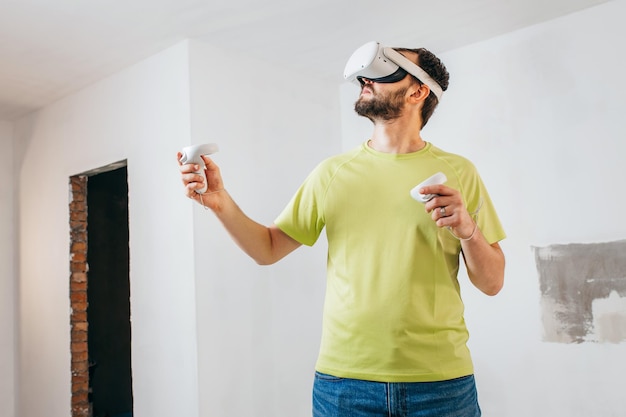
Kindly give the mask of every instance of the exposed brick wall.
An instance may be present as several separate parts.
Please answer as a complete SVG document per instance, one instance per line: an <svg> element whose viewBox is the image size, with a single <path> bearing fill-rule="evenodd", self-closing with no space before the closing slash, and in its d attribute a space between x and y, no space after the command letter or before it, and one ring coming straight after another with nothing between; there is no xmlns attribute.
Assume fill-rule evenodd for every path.
<svg viewBox="0 0 626 417"><path fill-rule="evenodd" d="M70 279L69 288L71 308L70 322L71 326L71 388L72 392L71 401L72 417L91 417L91 411L89 401L89 359L88 355L87 286L88 282L87 277L88 268L87 255L87 175L70 177L70 194L71 200L69 205L70 217Z"/></svg>

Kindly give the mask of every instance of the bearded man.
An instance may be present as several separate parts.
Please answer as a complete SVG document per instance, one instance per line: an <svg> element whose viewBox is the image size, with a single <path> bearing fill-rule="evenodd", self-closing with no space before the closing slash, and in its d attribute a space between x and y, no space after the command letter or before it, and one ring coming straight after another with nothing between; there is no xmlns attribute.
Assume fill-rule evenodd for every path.
<svg viewBox="0 0 626 417"><path fill-rule="evenodd" d="M464 157L444 151L423 139L421 132L448 87L449 74L441 61L427 49L385 48L376 43L363 46L377 55L365 64L356 65L352 77L362 86L354 111L373 122L372 136L356 148L323 161L313 170L272 225L264 226L247 217L226 191L218 166L205 156L208 191L202 195L195 192L205 186L203 177L193 173L199 166L181 164L181 177L187 196L211 209L241 248L260 264L273 264L302 245L313 245L325 228L328 243L327 280L321 345L315 371L313 394L313 417L364 417L375 416L430 417L477 417L481 415L464 317L464 306L457 277L462 254L471 283L487 295L496 295L503 287L505 258L498 242L506 236L486 189L474 165ZM419 193L433 197L423 204L412 199L409 190L433 173L443 173L447 183L422 186ZM357 50L351 59L363 59L363 50ZM377 67L391 63L390 69Z"/></svg>

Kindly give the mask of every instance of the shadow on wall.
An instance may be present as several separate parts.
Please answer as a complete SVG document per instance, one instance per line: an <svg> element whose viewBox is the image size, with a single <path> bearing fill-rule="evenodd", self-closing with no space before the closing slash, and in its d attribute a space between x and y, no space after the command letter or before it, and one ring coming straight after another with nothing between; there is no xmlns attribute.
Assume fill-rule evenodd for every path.
<svg viewBox="0 0 626 417"><path fill-rule="evenodd" d="M619 343L626 340L626 240L605 243L552 245L545 247L533 247L539 278L541 293L542 319L544 330L544 340L549 342L568 343L598 342L605 343Z"/></svg>

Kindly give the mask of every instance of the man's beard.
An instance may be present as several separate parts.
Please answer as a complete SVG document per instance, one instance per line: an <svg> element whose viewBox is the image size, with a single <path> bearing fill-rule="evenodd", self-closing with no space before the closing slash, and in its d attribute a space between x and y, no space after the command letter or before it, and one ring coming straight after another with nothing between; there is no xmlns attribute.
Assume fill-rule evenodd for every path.
<svg viewBox="0 0 626 417"><path fill-rule="evenodd" d="M354 109L358 115L366 117L372 121L376 120L389 121L399 118L404 107L404 96L408 89L408 87L398 91L382 95L383 94L372 92L372 96L368 99L364 98L364 96L359 97L355 104Z"/></svg>

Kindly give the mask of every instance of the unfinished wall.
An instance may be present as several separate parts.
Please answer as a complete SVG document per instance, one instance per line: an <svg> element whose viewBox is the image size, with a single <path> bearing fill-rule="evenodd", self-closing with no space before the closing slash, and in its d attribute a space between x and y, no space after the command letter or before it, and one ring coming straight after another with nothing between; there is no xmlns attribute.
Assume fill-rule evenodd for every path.
<svg viewBox="0 0 626 417"><path fill-rule="evenodd" d="M129 164L134 393L136 414L154 416L184 415L281 416L307 415L312 375L319 335L324 264L324 243L312 249L303 248L274 267L257 267L235 247L211 215L183 198L173 154L185 144L215 141L223 148L217 156L229 189L244 209L261 222L270 222L312 166L324 156L339 150L335 125L333 105L317 100L328 91L302 87L301 78L290 76L275 90L247 83L251 77L234 66L233 84L200 75L210 62L200 48L189 57L184 43L17 123L19 154L20 252L20 417L68 417L70 408L68 259L67 182L69 176L126 158ZM510 237L502 243L508 260L504 292L490 299L462 281L482 409L486 416L546 416L563 417L620 416L626 408L623 386L625 343L551 343L543 341L540 282L532 248L559 244L616 242L626 237L626 224L613 213L625 204L620 182L626 175L622 96L626 93L622 50L624 1L620 0L441 55L452 73L450 89L424 132L425 138L445 149L465 155L477 163ZM355 122L343 146L357 145L369 135L369 122ZM352 113L353 95L342 101L343 117ZM27 252L40 254L36 263L28 262ZM231 57L244 68L250 67L243 57ZM297 98L304 89L318 98ZM190 82L199 96L188 96Z"/></svg>
<svg viewBox="0 0 626 417"><path fill-rule="evenodd" d="M619 0L440 55L451 74L449 90L423 132L423 138L444 149L467 156L476 164L489 190L508 235L502 244L507 260L504 290L494 298L485 297L461 277L480 400L485 416L548 416L561 417L622 416L626 407L626 398L623 394L623 376L626 372L626 342L609 328L609 336L601 338L594 330L578 343L567 340L546 340L544 319L556 316L562 320L599 327L623 323L623 267L626 224L621 217L621 209L626 203L622 180L626 177L626 127L623 122L626 60L621 52L626 31L621 19L626 13L626 2ZM564 259L536 263L535 247L554 253L565 245L572 256L583 251L592 271L613 281L576 289L586 271L579 263L575 272ZM343 85L342 92L344 147L355 146L372 130L368 121L355 119L352 108L356 92L353 86ZM593 319L583 314L564 316L544 303L556 289L555 298L574 296L567 303L576 313L586 308L596 312ZM547 269L557 263L570 267L570 275ZM564 286L550 289L541 283ZM575 328L575 334L584 334L583 328Z"/></svg>
<svg viewBox="0 0 626 417"><path fill-rule="evenodd" d="M626 239L612 242L577 244L560 244L534 248L535 259L540 283L543 331L544 341L564 343L619 343L626 340Z"/></svg>
<svg viewBox="0 0 626 417"><path fill-rule="evenodd" d="M88 339L89 324L87 314L89 304L88 299L88 275L89 265L87 261L88 249L88 234L87 175L70 176L69 186L70 200L69 204L70 230L70 273L69 277L70 315L71 336L70 341L71 365L71 417L91 417L93 410L90 405L89 397L90 383Z"/></svg>
<svg viewBox="0 0 626 417"><path fill-rule="evenodd" d="M491 193L508 235L503 245L507 258L505 289L495 298L485 298L467 285L464 294L468 308L466 317L470 330L470 344L476 364L478 382L485 416L565 416L569 417L620 416L626 408L626 397L622 394L623 376L626 372L626 343L599 342L561 343L545 341L540 276L533 247L620 242L626 238L626 225L617 214L626 203L626 195L622 192L626 169L624 162L626 129L623 120L626 60L621 52L626 29L621 19L626 13L626 1L613 1L606 4L441 55L452 73L449 92L424 132L426 137L442 147L465 155L476 163ZM587 294L580 294L577 302L584 305ZM594 269L599 272L603 269L601 260Z"/></svg>

